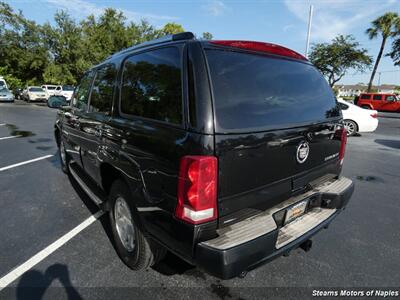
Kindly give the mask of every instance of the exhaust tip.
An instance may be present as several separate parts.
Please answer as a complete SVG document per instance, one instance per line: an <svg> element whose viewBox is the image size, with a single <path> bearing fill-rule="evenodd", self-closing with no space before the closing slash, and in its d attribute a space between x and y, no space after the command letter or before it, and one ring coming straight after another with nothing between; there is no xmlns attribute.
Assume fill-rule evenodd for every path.
<svg viewBox="0 0 400 300"><path fill-rule="evenodd" d="M308 240L304 242L300 245L300 248L306 252L310 251L312 247L312 241L310 240Z"/></svg>

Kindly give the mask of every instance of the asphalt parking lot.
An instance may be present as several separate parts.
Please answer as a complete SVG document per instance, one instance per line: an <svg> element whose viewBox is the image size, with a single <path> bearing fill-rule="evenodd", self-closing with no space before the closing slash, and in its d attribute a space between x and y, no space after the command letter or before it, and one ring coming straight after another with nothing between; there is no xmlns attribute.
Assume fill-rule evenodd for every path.
<svg viewBox="0 0 400 300"><path fill-rule="evenodd" d="M289 256L280 258L251 272L244 278L221 281L189 265L170 254L157 268L141 272L133 272L120 261L109 238L107 216L98 214L99 219L89 218L98 211L81 189L61 171L56 145L53 136L53 127L56 111L43 106L17 101L13 104L0 103L0 281L15 275L16 268L33 257L86 220L86 227L57 249L40 254L40 260L0 292L0 298L21 299L29 297L50 299L61 298L106 299L116 296L136 295L141 298L181 298L252 299L265 296L278 297L284 293L289 298L298 298L300 294L311 297L312 289L380 287L399 289L400 277L400 228L399 224L400 204L400 114L381 113L379 119L380 123L376 132L349 138L343 174L356 182L356 190L347 208L328 229L313 238L314 245L311 251L306 253L298 249Z"/></svg>

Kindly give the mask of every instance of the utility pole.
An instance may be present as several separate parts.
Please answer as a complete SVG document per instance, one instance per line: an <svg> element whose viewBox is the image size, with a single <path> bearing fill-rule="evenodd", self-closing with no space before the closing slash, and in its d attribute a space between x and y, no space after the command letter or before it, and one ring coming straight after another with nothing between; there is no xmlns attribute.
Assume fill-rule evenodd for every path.
<svg viewBox="0 0 400 300"><path fill-rule="evenodd" d="M306 48L305 53L305 57L308 58L309 45L310 41L311 29L312 20L313 12L313 5L310 5L309 15L308 30L307 35Z"/></svg>
<svg viewBox="0 0 400 300"><path fill-rule="evenodd" d="M380 85L381 73L383 72L378 72L378 90Z"/></svg>

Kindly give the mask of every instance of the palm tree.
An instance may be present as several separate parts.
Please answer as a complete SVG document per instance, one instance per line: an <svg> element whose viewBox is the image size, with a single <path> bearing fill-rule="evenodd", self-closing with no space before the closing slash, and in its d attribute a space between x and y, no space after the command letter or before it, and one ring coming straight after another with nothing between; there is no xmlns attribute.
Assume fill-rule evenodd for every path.
<svg viewBox="0 0 400 300"><path fill-rule="evenodd" d="M380 48L371 76L368 86L368 93L371 89L374 77L382 56L387 39L396 35L397 31L395 30L395 26L399 21L399 15L394 12L388 12L374 20L371 27L366 30L366 34L367 34L370 40L377 38L379 33L382 37L382 40Z"/></svg>

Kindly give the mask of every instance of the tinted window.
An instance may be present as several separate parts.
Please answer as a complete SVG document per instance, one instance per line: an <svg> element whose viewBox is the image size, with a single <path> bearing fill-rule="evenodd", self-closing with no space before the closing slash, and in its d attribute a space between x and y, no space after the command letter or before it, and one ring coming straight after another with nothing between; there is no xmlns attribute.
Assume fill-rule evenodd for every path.
<svg viewBox="0 0 400 300"><path fill-rule="evenodd" d="M72 101L72 105L78 109L82 111L86 111L87 110L87 106L90 88L93 77L93 72L88 72L90 73L85 74L83 78L81 80L80 85L78 85L75 91L74 96Z"/></svg>
<svg viewBox="0 0 400 300"><path fill-rule="evenodd" d="M100 112L109 113L111 108L116 71L114 65L108 65L97 70L91 93L90 105L89 110L91 112Z"/></svg>
<svg viewBox="0 0 400 300"><path fill-rule="evenodd" d="M347 110L349 106L345 104L339 102L338 105L339 103L339 107L343 110Z"/></svg>
<svg viewBox="0 0 400 300"><path fill-rule="evenodd" d="M48 86L47 89L50 90L55 90L56 87L52 86Z"/></svg>
<svg viewBox="0 0 400 300"><path fill-rule="evenodd" d="M63 86L62 87L63 91L73 91L74 89L74 87L69 85L65 85Z"/></svg>
<svg viewBox="0 0 400 300"><path fill-rule="evenodd" d="M394 101L395 99L395 97L391 95L390 96L386 96L386 100L389 101Z"/></svg>
<svg viewBox="0 0 400 300"><path fill-rule="evenodd" d="M372 95L364 94L362 96L361 94L361 99L370 99L370 96Z"/></svg>
<svg viewBox="0 0 400 300"><path fill-rule="evenodd" d="M147 52L130 57L124 64L123 79L121 91L121 111L126 114L135 115L178 124L182 123L182 102L181 79L181 63L179 49L174 47L170 47Z"/></svg>
<svg viewBox="0 0 400 300"><path fill-rule="evenodd" d="M5 82L4 81L0 81L0 86L5 86Z"/></svg>
<svg viewBox="0 0 400 300"><path fill-rule="evenodd" d="M28 89L30 90L28 91L33 92L44 92L44 90L42 88L38 87L33 87Z"/></svg>
<svg viewBox="0 0 400 300"><path fill-rule="evenodd" d="M246 130L279 125L319 121L340 115L334 94L322 75L311 65L294 61L274 58L264 56L227 51L215 50L208 50L207 54L212 80L216 118L219 129L227 131L238 129Z"/></svg>
<svg viewBox="0 0 400 300"><path fill-rule="evenodd" d="M382 95L373 95L373 100L382 100Z"/></svg>

